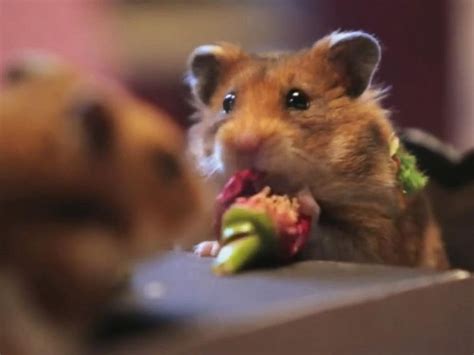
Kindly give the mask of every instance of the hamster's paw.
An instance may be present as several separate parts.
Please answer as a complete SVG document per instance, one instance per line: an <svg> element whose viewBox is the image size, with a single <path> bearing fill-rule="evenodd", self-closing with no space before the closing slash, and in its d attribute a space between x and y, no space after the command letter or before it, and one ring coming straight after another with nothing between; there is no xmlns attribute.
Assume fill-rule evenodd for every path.
<svg viewBox="0 0 474 355"><path fill-rule="evenodd" d="M300 205L300 213L302 213L312 217L315 222L319 220L321 210L319 204L315 201L314 197L308 187L304 188L297 193L296 197Z"/></svg>
<svg viewBox="0 0 474 355"><path fill-rule="evenodd" d="M216 257L220 249L220 245L219 245L218 241L205 241L198 244L194 247L194 254L195 254L201 257Z"/></svg>

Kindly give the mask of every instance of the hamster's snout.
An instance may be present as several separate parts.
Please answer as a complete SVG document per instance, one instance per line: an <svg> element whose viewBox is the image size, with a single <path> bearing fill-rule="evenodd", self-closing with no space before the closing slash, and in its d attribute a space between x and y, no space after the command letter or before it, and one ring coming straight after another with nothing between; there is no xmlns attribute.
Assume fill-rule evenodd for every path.
<svg viewBox="0 0 474 355"><path fill-rule="evenodd" d="M227 176L238 170L250 168L266 172L273 175L291 175L292 173L289 168L291 162L295 160L292 154L293 138L294 138L285 121L274 115L266 115L255 112L249 111L233 118L220 127L215 136L215 158L219 161L223 174Z"/></svg>
<svg viewBox="0 0 474 355"><path fill-rule="evenodd" d="M253 155L257 154L261 146L263 139L255 134L253 133L242 133L229 142L233 150L238 154L246 154Z"/></svg>
<svg viewBox="0 0 474 355"><path fill-rule="evenodd" d="M222 136L219 142L222 150L222 160L227 169L233 170L249 168L258 168L258 163L263 153L265 141L264 137L254 132L244 132L246 131L235 134Z"/></svg>

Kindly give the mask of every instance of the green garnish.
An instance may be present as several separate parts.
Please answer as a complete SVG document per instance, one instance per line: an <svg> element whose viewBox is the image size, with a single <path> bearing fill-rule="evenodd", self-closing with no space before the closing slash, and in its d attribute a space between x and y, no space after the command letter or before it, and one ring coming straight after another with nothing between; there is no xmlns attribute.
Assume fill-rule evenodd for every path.
<svg viewBox="0 0 474 355"><path fill-rule="evenodd" d="M417 166L417 161L415 156L410 153L401 145L398 137L394 133L390 139L389 146L390 157L399 161L399 169L397 175L398 180L402 187L404 193L411 194L416 192L424 188L428 181L428 177L422 172L421 172Z"/></svg>
<svg viewBox="0 0 474 355"><path fill-rule="evenodd" d="M400 166L397 177L400 182L405 193L410 194L414 193L424 188L428 181L428 177L422 172L421 172L417 166L417 162L416 157L407 151L403 147L399 147L395 155L400 161Z"/></svg>

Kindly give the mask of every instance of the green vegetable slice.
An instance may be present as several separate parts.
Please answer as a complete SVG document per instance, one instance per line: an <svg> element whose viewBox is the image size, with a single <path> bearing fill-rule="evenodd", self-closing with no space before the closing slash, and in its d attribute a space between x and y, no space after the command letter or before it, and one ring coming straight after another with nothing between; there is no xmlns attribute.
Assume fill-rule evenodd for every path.
<svg viewBox="0 0 474 355"><path fill-rule="evenodd" d="M249 234L233 241L228 244L223 246L215 260L212 268L214 272L219 275L226 275L233 274L254 262L257 258L261 251L262 245L262 240L257 234Z"/></svg>

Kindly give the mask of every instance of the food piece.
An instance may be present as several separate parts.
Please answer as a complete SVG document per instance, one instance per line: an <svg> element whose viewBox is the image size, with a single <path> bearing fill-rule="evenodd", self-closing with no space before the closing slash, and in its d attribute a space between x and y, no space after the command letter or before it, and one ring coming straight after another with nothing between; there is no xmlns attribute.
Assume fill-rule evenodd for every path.
<svg viewBox="0 0 474 355"><path fill-rule="evenodd" d="M417 164L416 157L408 152L404 147L399 144L399 139L395 136L392 136L389 146L391 158L395 161L398 170L397 174L397 178L405 194L412 194L424 188L428 181L428 177L423 172L418 169Z"/></svg>
<svg viewBox="0 0 474 355"><path fill-rule="evenodd" d="M224 187L220 194L217 196L216 203L215 231L218 236L220 235L221 225L221 219L223 214L235 201L239 197L247 197L255 194L263 187L260 182L263 178L264 174L249 169L238 172L231 177Z"/></svg>
<svg viewBox="0 0 474 355"><path fill-rule="evenodd" d="M404 149L399 149L396 155L400 163L399 164L398 179L400 182L405 193L410 194L414 193L424 188L427 184L428 180L427 176L422 173L418 168L415 156L411 154Z"/></svg>
<svg viewBox="0 0 474 355"><path fill-rule="evenodd" d="M252 265L286 262L292 259L304 246L308 240L311 221L311 217L300 212L300 206L296 198L271 194L271 189L267 186L255 193L261 184L263 175L249 170L244 170L233 176L218 197L218 211L216 221L216 226L219 233L219 241L222 247L214 263L213 270L219 274L232 274Z"/></svg>
<svg viewBox="0 0 474 355"><path fill-rule="evenodd" d="M220 251L213 265L213 271L219 275L226 275L235 273L252 263L258 256L261 246L261 240L259 236L255 234L250 234L244 236L230 244L225 245Z"/></svg>

